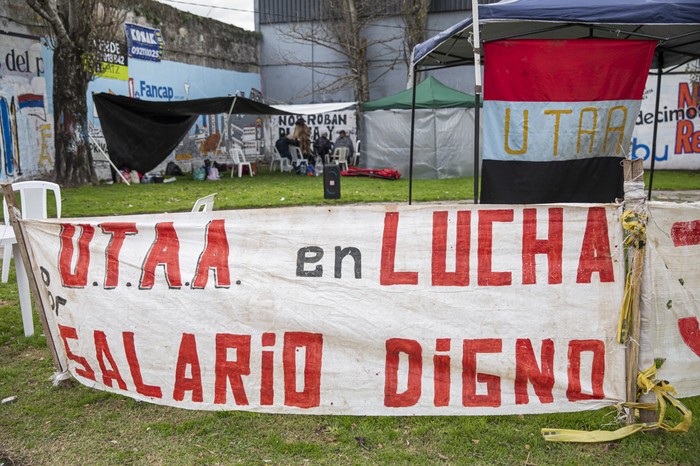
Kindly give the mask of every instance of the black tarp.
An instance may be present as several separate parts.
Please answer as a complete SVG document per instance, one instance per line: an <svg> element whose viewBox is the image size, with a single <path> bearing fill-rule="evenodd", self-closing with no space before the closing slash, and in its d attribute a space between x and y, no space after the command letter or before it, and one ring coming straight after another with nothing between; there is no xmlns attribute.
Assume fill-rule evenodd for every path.
<svg viewBox="0 0 700 466"><path fill-rule="evenodd" d="M93 96L110 159L119 168L126 167L144 174L153 169L169 155L187 134L199 115L224 114L251 114L256 115L279 114L285 115L289 113L243 97L235 96L168 102L145 101L106 93L93 94Z"/></svg>

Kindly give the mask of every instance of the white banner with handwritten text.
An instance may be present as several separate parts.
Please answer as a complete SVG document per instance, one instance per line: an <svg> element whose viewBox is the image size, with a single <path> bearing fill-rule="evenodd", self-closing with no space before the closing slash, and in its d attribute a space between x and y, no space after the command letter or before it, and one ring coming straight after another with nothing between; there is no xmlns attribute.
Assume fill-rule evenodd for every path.
<svg viewBox="0 0 700 466"><path fill-rule="evenodd" d="M647 228L647 250L642 291L643 314L650 317L643 328L646 338L643 342L653 349L653 356L658 367L658 379L668 381L675 389L680 397L700 395L700 202L679 204L660 202L651 202L649 207L650 217Z"/></svg>
<svg viewBox="0 0 700 466"><path fill-rule="evenodd" d="M52 339L63 364L78 381L92 387L159 404L193 409L322 414L385 415L473 415L578 411L608 406L624 399L625 348L614 342L624 282L619 213L617 207L589 205L510 206L436 205L406 206L369 205L308 207L33 221L24 222Z"/></svg>

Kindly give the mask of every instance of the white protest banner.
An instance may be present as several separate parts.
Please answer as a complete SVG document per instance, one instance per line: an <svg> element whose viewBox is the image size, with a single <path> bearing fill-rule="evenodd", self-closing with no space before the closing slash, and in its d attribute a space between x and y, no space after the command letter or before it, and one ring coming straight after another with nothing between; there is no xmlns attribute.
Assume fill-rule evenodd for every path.
<svg viewBox="0 0 700 466"><path fill-rule="evenodd" d="M657 374L658 380L668 380L677 391L680 397L700 395L700 203L678 204L654 202L648 204L650 213L647 229L647 251L642 302L650 319L648 336L653 350L654 357L661 366Z"/></svg>
<svg viewBox="0 0 700 466"><path fill-rule="evenodd" d="M655 159L655 169L692 170L700 170L700 86L691 73L665 73L661 80L659 109L658 113L655 112L658 78L655 74L648 77L640 110L637 116L631 150L632 159L640 158L644 160L644 169L651 168L651 155L653 144L653 132L655 119L657 123L657 147Z"/></svg>
<svg viewBox="0 0 700 466"><path fill-rule="evenodd" d="M372 206L310 207L131 216L25 222L33 265L53 340L64 366L82 384L159 404L202 410L242 410L281 413L377 415L473 415L580 411L612 405L625 399L624 347L614 342L624 282L619 211L615 206L439 206Z"/></svg>
<svg viewBox="0 0 700 466"><path fill-rule="evenodd" d="M275 105L274 107L294 114L292 115L270 115L265 118L265 134L267 147L273 147L276 141L281 137L293 134L296 122L300 117L304 119L306 124L311 130L310 138L312 142L317 140L324 132L330 141L334 142L338 137L341 130L346 131L354 143L358 140L356 115L355 110L351 108L356 104L349 102L345 103L296 105Z"/></svg>

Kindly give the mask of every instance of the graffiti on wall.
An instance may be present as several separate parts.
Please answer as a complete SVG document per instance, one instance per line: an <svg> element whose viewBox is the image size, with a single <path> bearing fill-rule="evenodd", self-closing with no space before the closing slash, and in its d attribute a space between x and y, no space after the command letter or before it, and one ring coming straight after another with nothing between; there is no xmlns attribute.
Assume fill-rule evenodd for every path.
<svg viewBox="0 0 700 466"><path fill-rule="evenodd" d="M0 47L0 181L10 180L20 176L31 176L50 171L54 168L53 118L50 112L46 96L46 84L44 76L44 65L41 52L42 48L39 38L13 32L0 32L2 43Z"/></svg>
<svg viewBox="0 0 700 466"><path fill-rule="evenodd" d="M258 161L264 154L264 143L262 121L259 117L251 115L233 114L221 114L217 115L204 115L200 116L190 132L177 147L172 156L168 157L166 161L186 162L181 167L188 171L192 165L202 164L205 158L219 159L225 162L227 150L235 145L244 149L247 159L252 162ZM257 89L251 88L249 98L260 100L263 96ZM245 92L240 91L238 95L245 97Z"/></svg>

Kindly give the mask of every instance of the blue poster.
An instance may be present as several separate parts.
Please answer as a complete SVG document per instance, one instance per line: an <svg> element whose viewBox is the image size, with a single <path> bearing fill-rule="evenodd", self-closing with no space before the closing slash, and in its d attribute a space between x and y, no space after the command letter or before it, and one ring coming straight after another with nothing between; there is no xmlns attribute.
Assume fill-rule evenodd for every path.
<svg viewBox="0 0 700 466"><path fill-rule="evenodd" d="M152 61L160 61L163 54L163 38L160 30L127 23L125 24L127 41L128 56L133 58Z"/></svg>

